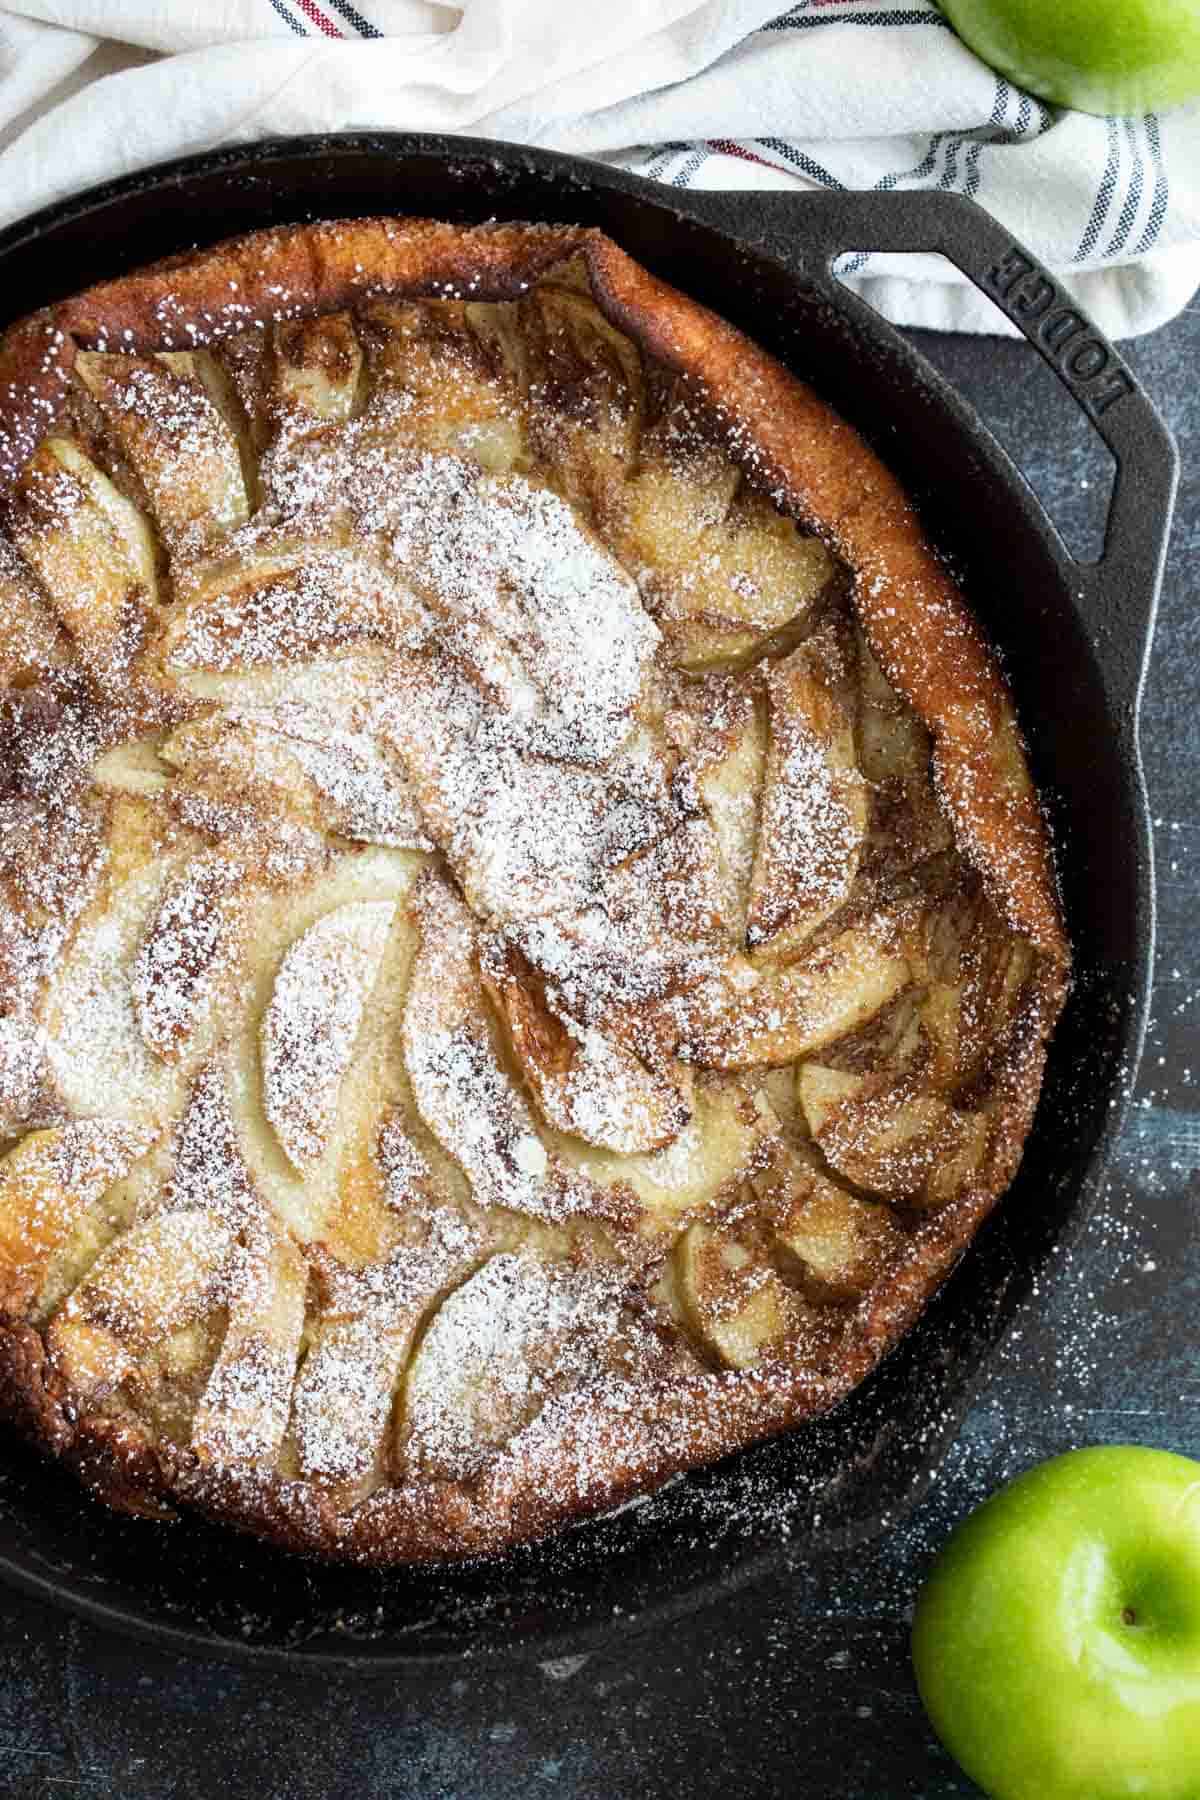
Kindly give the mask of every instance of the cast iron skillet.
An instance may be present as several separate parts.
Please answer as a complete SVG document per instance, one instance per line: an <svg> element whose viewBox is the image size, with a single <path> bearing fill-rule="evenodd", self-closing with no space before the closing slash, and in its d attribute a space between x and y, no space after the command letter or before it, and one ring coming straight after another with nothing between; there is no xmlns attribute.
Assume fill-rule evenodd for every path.
<svg viewBox="0 0 1200 1800"><path fill-rule="evenodd" d="M301 1562L192 1520L168 1527L119 1519L102 1510L59 1471L6 1438L7 1471L0 1480L0 1572L34 1594L177 1648L300 1663L355 1661L383 1668L504 1650L580 1648L626 1625L665 1619L791 1559L812 1559L883 1530L920 1497L1014 1311L1093 1203L1141 1048L1154 932L1151 842L1137 743L1137 712L1174 492L1177 460L1167 431L1123 362L1038 265L972 202L941 193L703 193L669 190L579 159L473 140L364 134L273 142L173 162L54 206L0 234L1 322L167 253L268 224L327 216L408 212L465 221L495 218L598 224L647 266L732 320L814 385L871 440L913 493L1006 662L1041 790L1049 797L1078 974L1052 1048L1041 1104L1016 1184L927 1313L885 1364L829 1418L674 1483L653 1499L535 1546L460 1568L372 1573ZM859 249L941 251L999 303L1061 378L1111 449L1118 469L1102 559L1084 566L1070 555L1024 481L975 415L905 341L830 275L836 253Z"/></svg>

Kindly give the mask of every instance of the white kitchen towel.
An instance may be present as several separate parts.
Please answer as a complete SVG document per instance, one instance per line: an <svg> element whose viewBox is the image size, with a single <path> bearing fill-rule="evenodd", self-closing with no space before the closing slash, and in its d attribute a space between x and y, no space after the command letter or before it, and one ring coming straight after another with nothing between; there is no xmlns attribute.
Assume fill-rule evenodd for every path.
<svg viewBox="0 0 1200 1800"><path fill-rule="evenodd" d="M1160 115L1105 120L1046 105L999 78L961 44L932 0L802 0L780 15L780 0L413 0L12 0L0 9L0 224L92 183L177 155L266 136L363 127L467 132L594 155L676 187L942 189L973 194L1055 271L1108 333L1125 337L1149 330L1181 310L1200 285L1200 103ZM846 257L844 277L896 321L937 328L1007 330L1001 315L940 258Z"/></svg>

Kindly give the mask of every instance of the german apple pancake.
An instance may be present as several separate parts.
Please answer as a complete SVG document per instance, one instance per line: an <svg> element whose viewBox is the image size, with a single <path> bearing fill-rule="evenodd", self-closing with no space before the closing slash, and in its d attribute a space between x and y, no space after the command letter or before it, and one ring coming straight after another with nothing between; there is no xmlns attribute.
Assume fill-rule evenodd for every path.
<svg viewBox="0 0 1200 1800"><path fill-rule="evenodd" d="M586 229L363 219L261 232L125 276L24 320L0 339L0 1114L0 1395L5 1413L114 1506L160 1518L191 1508L296 1549L378 1563L472 1556L550 1531L835 1405L911 1325L1015 1174L1070 971L1047 834L1006 685L975 621L894 478L827 404L737 332Z"/></svg>

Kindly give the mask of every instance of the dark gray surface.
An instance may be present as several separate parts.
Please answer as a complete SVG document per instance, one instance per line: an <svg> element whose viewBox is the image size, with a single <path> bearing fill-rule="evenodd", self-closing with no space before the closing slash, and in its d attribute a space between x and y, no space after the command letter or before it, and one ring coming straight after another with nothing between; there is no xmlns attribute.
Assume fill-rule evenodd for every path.
<svg viewBox="0 0 1200 1800"><path fill-rule="evenodd" d="M497 1800L655 1800L659 1796L805 1796L815 1800L962 1800L975 1793L930 1736L912 1684L906 1640L912 1598L929 1560L955 1521L1006 1477L1051 1453L1087 1442L1149 1442L1200 1456L1200 1371L1193 1332L1200 1286L1200 1036L1195 1005L1200 976L1195 927L1200 881L1191 850L1200 827L1200 730L1194 698L1200 673L1200 477L1190 452L1200 435L1200 304L1154 337L1124 348L1180 440L1185 475L1142 725L1159 860L1160 927L1154 1015L1136 1099L1106 1200L1053 1285L1028 1307L931 1493L902 1528L815 1574L800 1567L704 1613L586 1657L383 1680L346 1676L310 1680L170 1658L5 1593L0 1634L0 1796L14 1800L54 1800L73 1794L139 1800L222 1795L235 1800ZM922 337L921 346L992 422L1056 517L1087 532L1101 513L1105 461L1028 347L995 341Z"/></svg>

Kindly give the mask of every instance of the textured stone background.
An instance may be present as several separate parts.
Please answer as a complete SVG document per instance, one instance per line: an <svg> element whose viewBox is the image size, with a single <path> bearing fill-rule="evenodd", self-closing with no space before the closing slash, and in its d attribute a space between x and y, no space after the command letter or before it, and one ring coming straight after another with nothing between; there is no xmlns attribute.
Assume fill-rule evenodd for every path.
<svg viewBox="0 0 1200 1800"><path fill-rule="evenodd" d="M657 1800L657 1796L809 1796L816 1800L963 1800L977 1791L955 1771L928 1732L909 1674L907 1625L916 1584L952 1524L1004 1478L1046 1455L1088 1441L1147 1441L1200 1456L1200 1367L1197 1362L1200 1069L1197 835L1200 831L1200 595L1200 475L1191 451L1200 438L1200 306L1128 354L1175 430L1185 460L1184 481L1142 725L1157 842L1160 918L1154 1017L1137 1096L1106 1199L1048 1296L1033 1300L929 1496L902 1529L809 1577L796 1574L591 1656L380 1680L357 1674L314 1680L165 1656L4 1591L0 1605L0 1795L5 1800L58 1800L71 1795L140 1800L217 1795L238 1800L596 1800ZM1104 514L1104 479L1096 444L1029 349L1005 341L923 338L920 345L978 405L1073 539L1091 543Z"/></svg>

